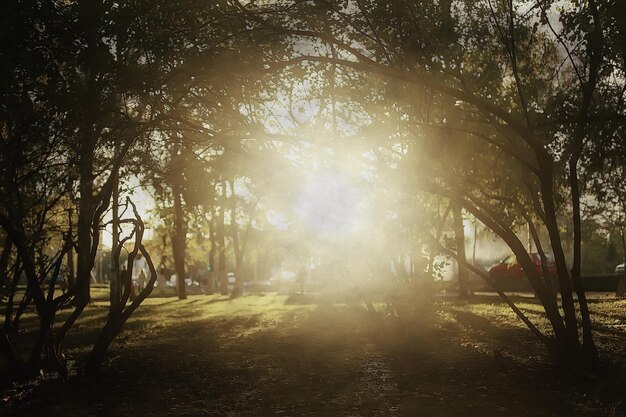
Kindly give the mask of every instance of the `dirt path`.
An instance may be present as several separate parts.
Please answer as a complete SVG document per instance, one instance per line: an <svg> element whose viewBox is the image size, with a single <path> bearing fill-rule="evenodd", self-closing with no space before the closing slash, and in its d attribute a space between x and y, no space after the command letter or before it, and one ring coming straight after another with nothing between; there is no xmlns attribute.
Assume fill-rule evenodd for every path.
<svg viewBox="0 0 626 417"><path fill-rule="evenodd" d="M431 315L407 320L370 316L359 303L319 304L276 297L247 297L234 301L198 296L186 301L165 301L146 306L111 352L111 358L98 382L77 378L65 384L54 381L40 383L18 401L14 398L9 402L10 415L31 416L266 416L270 415L361 416L527 416L605 415L606 411L580 405L577 397L534 360L487 347L486 339L499 337L494 331L507 331L507 340L518 336L522 353L536 355L536 347L523 330L515 328L499 330L479 316L467 311L456 312L450 316Z"/></svg>

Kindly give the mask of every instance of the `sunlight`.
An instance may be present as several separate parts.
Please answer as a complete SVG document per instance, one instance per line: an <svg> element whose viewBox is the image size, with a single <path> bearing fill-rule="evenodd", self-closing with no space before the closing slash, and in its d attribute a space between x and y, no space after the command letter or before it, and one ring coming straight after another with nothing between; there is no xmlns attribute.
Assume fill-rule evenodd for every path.
<svg viewBox="0 0 626 417"><path fill-rule="evenodd" d="M353 230L357 223L357 206L361 198L361 192L342 177L331 173L327 173L317 178L312 178L305 182L295 203L295 211L299 218L317 232L327 234L335 234L347 232Z"/></svg>
<svg viewBox="0 0 626 417"><path fill-rule="evenodd" d="M272 226L278 230L282 231L287 230L289 225L285 213L279 212L273 210L269 210L266 214L266 219Z"/></svg>

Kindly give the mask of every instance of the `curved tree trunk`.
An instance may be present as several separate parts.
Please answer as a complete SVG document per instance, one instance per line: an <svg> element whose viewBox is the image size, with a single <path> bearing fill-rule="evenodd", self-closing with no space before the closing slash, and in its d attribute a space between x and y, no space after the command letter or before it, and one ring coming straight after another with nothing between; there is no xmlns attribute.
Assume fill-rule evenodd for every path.
<svg viewBox="0 0 626 417"><path fill-rule="evenodd" d="M589 308L581 280L581 248L582 242L581 221L580 193L579 189L577 171L577 163L578 157L573 157L569 160L570 188L573 207L574 241L573 261L571 273L572 283L577 295L581 318L581 322L583 333L583 351L591 357L596 357L597 352L593 338Z"/></svg>
<svg viewBox="0 0 626 417"><path fill-rule="evenodd" d="M544 207L545 219L545 225L548 231L549 236L555 262L561 297L561 303L563 309L566 333L564 338L560 339L559 356L576 358L578 356L580 345L578 337L578 325L572 292L573 289L567 266L561 238L559 230L554 199L553 182L551 168L549 168L547 173L545 168L540 179L541 193Z"/></svg>
<svg viewBox="0 0 626 417"><path fill-rule="evenodd" d="M139 224L136 229L135 247L129 256L127 271L123 274L128 283L132 275L133 262L137 254L141 253L146 260L149 270L150 278L147 284L128 306L126 304L129 294L128 290L126 290L116 308L109 316L106 323L99 333L91 351L87 357L85 370L87 374L93 376L97 374L110 346L113 341L122 330L123 326L132 314L151 293L158 276L157 272L150 256L142 243L144 228L143 222L135 210L135 214L138 220ZM119 250L116 254L116 265L119 265Z"/></svg>
<svg viewBox="0 0 626 417"><path fill-rule="evenodd" d="M559 345L566 346L569 342L566 333L566 328L564 324L555 298L551 296L544 282L537 275L534 263L531 259L524 246L512 229L505 227L503 222L485 205L473 206L481 202L475 199L471 199L474 204L464 203L464 207L478 219L495 233L502 238L516 256L538 297L549 320Z"/></svg>

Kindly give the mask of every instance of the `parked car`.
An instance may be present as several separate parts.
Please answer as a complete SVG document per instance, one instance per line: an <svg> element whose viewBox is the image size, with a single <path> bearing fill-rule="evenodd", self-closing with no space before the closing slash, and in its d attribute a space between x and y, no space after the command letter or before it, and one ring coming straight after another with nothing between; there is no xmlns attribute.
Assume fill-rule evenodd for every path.
<svg viewBox="0 0 626 417"><path fill-rule="evenodd" d="M617 265L615 269L615 273L618 274L624 274L625 270L625 264L623 263L618 265Z"/></svg>
<svg viewBox="0 0 626 417"><path fill-rule="evenodd" d="M522 267L519 263L515 255L511 255L488 268L489 275L495 282L506 280L524 280L526 276ZM548 271L550 279L554 279L557 275L556 267L554 259L551 253L546 253ZM543 275L541 263L541 256L537 253L530 253L530 256L535 266L536 272L539 276Z"/></svg>

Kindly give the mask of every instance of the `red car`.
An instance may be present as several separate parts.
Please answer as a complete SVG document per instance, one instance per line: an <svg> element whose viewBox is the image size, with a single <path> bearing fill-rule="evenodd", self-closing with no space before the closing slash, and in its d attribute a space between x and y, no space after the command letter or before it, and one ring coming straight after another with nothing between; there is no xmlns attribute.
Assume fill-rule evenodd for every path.
<svg viewBox="0 0 626 417"><path fill-rule="evenodd" d="M504 280L525 280L526 276L521 265L519 264L515 255L510 255L498 263L491 266L488 270L489 276L496 282ZM551 253L546 253L547 263L549 275L552 279L556 278L557 273L554 258ZM536 271L539 276L543 276L543 273L541 265L541 259L538 253L530 253L530 256L535 265Z"/></svg>

